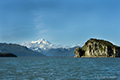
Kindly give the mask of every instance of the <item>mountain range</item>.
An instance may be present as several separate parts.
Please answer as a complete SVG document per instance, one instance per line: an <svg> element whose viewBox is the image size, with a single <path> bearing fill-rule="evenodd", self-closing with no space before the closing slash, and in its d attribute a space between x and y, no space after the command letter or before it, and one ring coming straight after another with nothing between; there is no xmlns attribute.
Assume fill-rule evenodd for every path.
<svg viewBox="0 0 120 80"><path fill-rule="evenodd" d="M34 51L39 52L47 56L74 56L74 51L77 46L76 47L72 47L68 46L70 47L67 46L55 45L44 39L40 39L36 41L27 42L20 44L24 46L25 46L30 49Z"/></svg>
<svg viewBox="0 0 120 80"><path fill-rule="evenodd" d="M11 53L19 57L28 57L33 56L31 57L36 56L45 56L39 52L37 52L27 48L27 47L19 45L20 44L16 44L8 43L10 44L6 43L0 43L0 53Z"/></svg>
<svg viewBox="0 0 120 80"><path fill-rule="evenodd" d="M92 39L92 38L86 42L82 48L79 47L81 46L69 47L65 47L52 44L48 41L44 39L40 39L36 41L33 41L20 44L22 45L9 43L0 43L0 53L11 53L19 57L26 57L41 56L66 56L64 57L69 56L73 56L78 57L85 56L89 57L93 56L97 57L99 56L110 57L108 56L113 57L120 57L120 47L119 47L115 45L114 45L108 41L96 39ZM5 55L7 54L3 54L1 55Z"/></svg>
<svg viewBox="0 0 120 80"><path fill-rule="evenodd" d="M74 56L75 54L74 55L74 50L75 50L77 46L76 47L64 46L59 45L55 45L44 39L40 39L36 41L27 42L20 44L5 43L0 43L0 53L11 53L19 57L26 57L41 56Z"/></svg>

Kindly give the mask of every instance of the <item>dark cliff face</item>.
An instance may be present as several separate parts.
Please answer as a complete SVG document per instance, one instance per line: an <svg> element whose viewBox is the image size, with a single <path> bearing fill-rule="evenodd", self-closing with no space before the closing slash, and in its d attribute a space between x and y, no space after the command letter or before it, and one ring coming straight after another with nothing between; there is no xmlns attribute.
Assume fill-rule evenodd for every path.
<svg viewBox="0 0 120 80"><path fill-rule="evenodd" d="M80 47L77 47L75 51L74 50L75 56L73 57L81 57L84 53L85 52L81 50Z"/></svg>
<svg viewBox="0 0 120 80"><path fill-rule="evenodd" d="M96 39L92 39L92 38L88 40L81 49L81 50L85 52L81 54L83 55L79 55L81 56L88 57L120 57L120 47L119 47L115 45L114 45L108 41Z"/></svg>
<svg viewBox="0 0 120 80"><path fill-rule="evenodd" d="M17 57L17 56L11 53L0 53L0 57Z"/></svg>

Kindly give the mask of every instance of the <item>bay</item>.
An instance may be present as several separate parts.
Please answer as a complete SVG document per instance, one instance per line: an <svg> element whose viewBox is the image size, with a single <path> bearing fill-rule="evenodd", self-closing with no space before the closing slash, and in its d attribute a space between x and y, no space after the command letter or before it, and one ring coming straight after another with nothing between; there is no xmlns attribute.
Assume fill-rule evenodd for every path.
<svg viewBox="0 0 120 80"><path fill-rule="evenodd" d="M120 58L81 58L63 57L20 57L16 58L0 58L0 80L87 80L85 79L90 80L120 80Z"/></svg>

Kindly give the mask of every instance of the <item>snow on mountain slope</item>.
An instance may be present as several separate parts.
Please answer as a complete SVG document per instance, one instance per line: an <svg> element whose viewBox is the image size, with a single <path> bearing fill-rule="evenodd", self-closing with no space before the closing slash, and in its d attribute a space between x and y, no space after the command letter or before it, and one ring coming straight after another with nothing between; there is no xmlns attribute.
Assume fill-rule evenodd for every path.
<svg viewBox="0 0 120 80"><path fill-rule="evenodd" d="M21 44L22 46L26 46L28 48L38 52L44 53L50 50L51 49L59 49L57 48L64 49L68 49L68 50L73 47L76 47L74 46L64 46L51 44L50 42L44 39L40 39L36 41L26 42Z"/></svg>
<svg viewBox="0 0 120 80"><path fill-rule="evenodd" d="M42 50L51 49L49 48L54 48L54 45L47 41L48 40L42 39L38 39L40 40L34 41L23 43L21 45L25 46L31 49L36 51L37 50L41 49Z"/></svg>
<svg viewBox="0 0 120 80"><path fill-rule="evenodd" d="M54 48L54 49L57 48L62 48L62 46L58 45L59 46L51 44L50 42L44 39L40 39L36 41L26 42L21 44L21 45L26 46L26 47L35 51L41 52L45 50L48 50Z"/></svg>

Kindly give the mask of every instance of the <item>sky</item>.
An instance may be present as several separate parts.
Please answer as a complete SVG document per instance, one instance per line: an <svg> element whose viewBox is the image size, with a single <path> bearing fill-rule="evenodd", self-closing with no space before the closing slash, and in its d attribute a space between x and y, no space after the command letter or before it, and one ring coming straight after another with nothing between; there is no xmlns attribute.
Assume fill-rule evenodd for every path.
<svg viewBox="0 0 120 80"><path fill-rule="evenodd" d="M16 43L21 44L19 43L34 41L43 38L54 44L59 45L74 45L79 43L79 44L83 45L88 39L93 38L108 40L116 45L120 46L120 0L0 0L0 42L3 43L3 42L10 43Z"/></svg>

